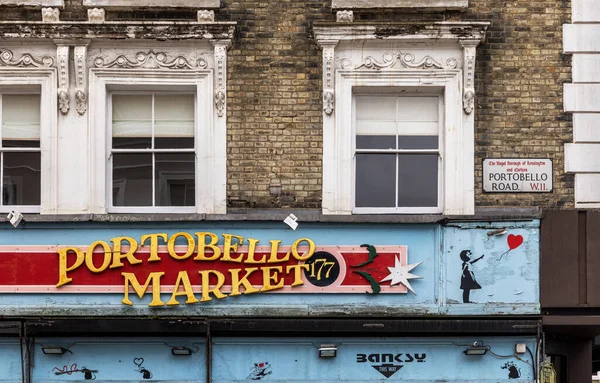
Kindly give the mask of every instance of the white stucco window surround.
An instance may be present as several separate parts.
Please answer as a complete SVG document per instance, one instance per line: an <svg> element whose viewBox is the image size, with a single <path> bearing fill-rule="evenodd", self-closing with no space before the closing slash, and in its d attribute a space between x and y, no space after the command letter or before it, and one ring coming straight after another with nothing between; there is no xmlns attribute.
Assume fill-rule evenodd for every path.
<svg viewBox="0 0 600 383"><path fill-rule="evenodd" d="M198 8L219 8L220 4L220 0L83 0L83 5L90 7L106 7L121 8L125 7L129 8L150 7L175 7Z"/></svg>
<svg viewBox="0 0 600 383"><path fill-rule="evenodd" d="M0 0L0 6L5 5L27 6L36 7L64 7L64 0Z"/></svg>
<svg viewBox="0 0 600 383"><path fill-rule="evenodd" d="M57 195L57 99L56 70L52 68L8 68L0 65L0 96L5 109L0 112L3 125L2 134L2 164L0 170L3 174L2 181L2 202L0 206L0 212L17 211L23 213L42 213L51 214L56 213ZM33 196L27 186L39 188L39 204L31 202L37 200L37 195ZM26 110L30 113L39 113L39 116L23 114L19 109ZM17 107L19 102L23 102L22 108ZM27 160L20 164L20 159ZM32 180L34 185L28 185ZM32 155L22 157L28 153ZM39 173L39 177L34 174Z"/></svg>
<svg viewBox="0 0 600 383"><path fill-rule="evenodd" d="M467 9L469 5L469 0L332 0L332 9L363 9L386 8L425 8L441 10L444 9Z"/></svg>
<svg viewBox="0 0 600 383"><path fill-rule="evenodd" d="M173 70L94 68L90 70L90 149L91 153L90 186L92 211L100 213L112 212L165 213L225 213L226 207L226 126L223 110L219 110L215 104L214 74L212 68L183 71ZM163 104L169 100L178 98L186 102L192 102L193 106L183 108L186 114L194 114L176 127L179 133L184 131L185 138L192 135L195 139L190 149L184 149L186 158L190 155L195 164L194 206L163 206L153 202L148 206L119 206L114 199L122 189L127 187L126 180L113 183L112 165L115 155L112 145L115 134L111 134L115 128L111 104L118 95L121 103L126 102L131 104L122 105L121 108L136 104L136 99L144 98L153 100L150 107L152 137L160 136L159 130L169 129L173 121L158 122L160 115L158 109L162 108L164 115L165 105L161 107L158 100L162 99ZM153 159L151 177L180 181L183 174L172 169L161 172L157 164ZM143 155L172 155L173 149L156 149L157 153ZM157 179L153 187L159 188L161 183ZM134 121L128 129L137 129ZM192 124L187 135L188 128L180 126ZM158 148L154 143L151 148Z"/></svg>
<svg viewBox="0 0 600 383"><path fill-rule="evenodd" d="M323 50L323 214L425 214L474 215L474 133L475 87L474 82L476 47L483 40L488 22L454 23L439 22L427 24L352 24L318 23L313 28L316 41ZM381 191L370 193L360 181L368 179L373 188L387 189L385 196ZM411 103L429 115L410 114ZM421 196L417 187L402 187L412 183L428 188ZM371 97L379 97L380 102L367 107ZM414 166L422 166L428 175L424 175ZM391 106L386 110L383 106L384 102Z"/></svg>

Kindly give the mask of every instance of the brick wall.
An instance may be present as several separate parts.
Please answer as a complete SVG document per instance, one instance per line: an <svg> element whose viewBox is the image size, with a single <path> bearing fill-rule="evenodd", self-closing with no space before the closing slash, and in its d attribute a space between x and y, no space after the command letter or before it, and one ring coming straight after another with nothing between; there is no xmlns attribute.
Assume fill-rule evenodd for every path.
<svg viewBox="0 0 600 383"><path fill-rule="evenodd" d="M562 113L562 84L570 81L570 57L562 55L562 25L570 22L570 2L558 0L472 0L469 12L410 13L392 12L355 13L356 20L483 20L491 22L487 42L478 48L476 79L477 90L475 182L476 206L573 206L573 177L564 174L563 143L572 141L572 126L570 116ZM269 207L319 208L321 195L322 113L321 90L321 52L311 38L311 22L335 20L328 0L222 0L222 9L217 12L217 21L236 21L239 27L228 57L228 207L258 208ZM483 194L482 189L482 159L491 157L518 158L552 158L554 165L554 192L550 194ZM136 12L107 12L107 19L146 18L195 19L193 10L180 10L161 13L149 9ZM0 19L40 20L40 12L16 8L1 9ZM80 0L66 0L66 8L61 13L62 20L87 18ZM283 190L281 198L270 198L268 188L271 182L281 183Z"/></svg>

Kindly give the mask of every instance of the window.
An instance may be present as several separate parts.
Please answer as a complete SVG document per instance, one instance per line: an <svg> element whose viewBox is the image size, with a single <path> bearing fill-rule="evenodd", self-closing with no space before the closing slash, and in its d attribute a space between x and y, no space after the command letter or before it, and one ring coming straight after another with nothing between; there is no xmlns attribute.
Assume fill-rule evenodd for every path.
<svg viewBox="0 0 600 383"><path fill-rule="evenodd" d="M111 68L92 68L90 72L90 93L89 97L91 169L90 174L91 211L97 214L114 213L177 213L222 214L226 213L226 119L220 116L215 102L213 72L208 69L172 71L163 71L140 69L115 70Z"/></svg>
<svg viewBox="0 0 600 383"><path fill-rule="evenodd" d="M426 212L437 213L441 212L440 195L441 178L440 125L442 105L442 97L434 95L421 96L387 95L355 95L355 118L354 189L355 193L354 212L374 212Z"/></svg>
<svg viewBox="0 0 600 383"><path fill-rule="evenodd" d="M41 160L40 137L41 130L40 109L41 99L40 94L18 93L7 91L0 93L0 174L0 181L2 193L0 204L2 211L18 210L22 212L37 212L41 203Z"/></svg>
<svg viewBox="0 0 600 383"><path fill-rule="evenodd" d="M110 174L112 178L112 211L130 207L192 207L187 209L193 211L195 204L195 112L195 94L175 94L159 92L140 94L125 94L116 92L111 94L112 121L111 125Z"/></svg>

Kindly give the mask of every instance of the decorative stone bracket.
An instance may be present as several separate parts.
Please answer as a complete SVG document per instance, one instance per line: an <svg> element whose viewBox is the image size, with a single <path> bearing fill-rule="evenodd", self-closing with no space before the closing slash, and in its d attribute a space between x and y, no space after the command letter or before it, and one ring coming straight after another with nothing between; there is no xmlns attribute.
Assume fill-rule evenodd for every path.
<svg viewBox="0 0 600 383"><path fill-rule="evenodd" d="M86 72L86 54L88 41L70 41L56 40L57 48L58 72L58 103L59 111L64 115L68 114L70 107L70 88L69 73L70 49L74 44L74 67L76 111L82 116L87 110L87 98L86 83L87 79Z"/></svg>
<svg viewBox="0 0 600 383"><path fill-rule="evenodd" d="M214 45L215 76L216 74L215 83L215 88L214 99L217 116L222 118L225 114L226 106L226 91L227 61L227 49L231 44L231 40L215 40L210 42Z"/></svg>
<svg viewBox="0 0 600 383"><path fill-rule="evenodd" d="M476 48L479 43L479 40L463 40L460 42L463 49L463 92L463 109L466 114L471 114L474 109L474 103L475 95L474 80L475 66Z"/></svg>
<svg viewBox="0 0 600 383"><path fill-rule="evenodd" d="M334 112L335 96L334 86L335 84L334 74L335 69L334 65L335 61L335 47L337 44L337 40L321 44L323 51L323 109L326 115L330 115Z"/></svg>

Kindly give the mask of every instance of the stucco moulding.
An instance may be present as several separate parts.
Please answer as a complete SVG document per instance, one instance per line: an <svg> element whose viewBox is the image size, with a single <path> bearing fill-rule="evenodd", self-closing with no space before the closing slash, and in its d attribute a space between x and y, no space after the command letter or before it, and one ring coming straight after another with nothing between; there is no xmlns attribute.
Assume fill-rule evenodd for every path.
<svg viewBox="0 0 600 383"><path fill-rule="evenodd" d="M336 43L340 41L363 40L399 40L409 42L413 41L417 42L431 39L451 41L468 40L484 41L489 22L449 22L415 23L363 22L344 23L334 22L315 22L313 28L314 36L319 44L324 44L329 42Z"/></svg>
<svg viewBox="0 0 600 383"><path fill-rule="evenodd" d="M388 8L412 8L443 9L467 9L469 4L469 0L332 0L332 9L365 9Z"/></svg>
<svg viewBox="0 0 600 383"><path fill-rule="evenodd" d="M0 38L23 38L76 39L110 39L127 40L144 39L169 40L229 40L233 38L236 24L235 22L200 23L195 22L147 21L108 21L100 24L83 21L62 21L50 23L35 21L0 21Z"/></svg>
<svg viewBox="0 0 600 383"><path fill-rule="evenodd" d="M64 0L0 0L0 5L12 5L17 6L38 7L64 7Z"/></svg>
<svg viewBox="0 0 600 383"><path fill-rule="evenodd" d="M220 0L83 0L83 5L91 7L104 7L121 8L125 7L129 8L150 7L179 8L183 7L188 8L220 8Z"/></svg>

